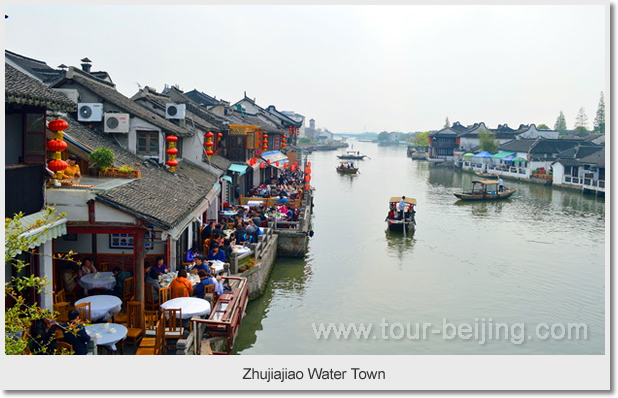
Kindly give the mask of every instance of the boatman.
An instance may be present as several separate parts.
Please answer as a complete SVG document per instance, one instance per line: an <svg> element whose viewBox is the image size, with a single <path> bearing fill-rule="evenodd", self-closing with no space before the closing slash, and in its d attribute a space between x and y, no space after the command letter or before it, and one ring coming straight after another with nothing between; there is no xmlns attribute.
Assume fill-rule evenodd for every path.
<svg viewBox="0 0 618 398"><path fill-rule="evenodd" d="M500 177L498 180L499 192L503 192L504 188L503 181Z"/></svg>
<svg viewBox="0 0 618 398"><path fill-rule="evenodd" d="M405 201L405 196L402 196L402 197L398 204L399 219L401 219L403 218L403 214L405 207L406 202Z"/></svg>

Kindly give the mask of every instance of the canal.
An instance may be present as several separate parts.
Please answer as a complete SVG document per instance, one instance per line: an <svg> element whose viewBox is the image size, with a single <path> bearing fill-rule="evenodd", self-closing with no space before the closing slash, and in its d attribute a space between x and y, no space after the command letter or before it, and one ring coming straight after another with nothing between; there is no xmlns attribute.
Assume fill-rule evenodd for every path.
<svg viewBox="0 0 618 398"><path fill-rule="evenodd" d="M605 350L605 233L605 200L573 192L525 183L505 181L518 190L511 199L498 202L460 202L452 194L471 184L472 175L451 169L432 167L426 162L408 159L405 146L389 147L351 140L350 147L370 156L360 162L360 175L340 175L335 171L340 151L315 152L309 155L312 166L312 185L316 188L312 223L315 235L310 239L308 255L303 259L277 259L264 295L250 302L233 352L242 355L268 354L603 354ZM406 195L417 199L417 228L412 236L386 232L385 219L389 197ZM366 335L316 337L320 324L327 328L329 323L364 326Z"/></svg>

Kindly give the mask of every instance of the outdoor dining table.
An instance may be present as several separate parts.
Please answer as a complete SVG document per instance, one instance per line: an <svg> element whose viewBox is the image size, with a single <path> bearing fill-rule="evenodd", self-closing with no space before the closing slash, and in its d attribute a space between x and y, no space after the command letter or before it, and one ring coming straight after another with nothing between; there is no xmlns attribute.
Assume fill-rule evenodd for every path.
<svg viewBox="0 0 618 398"><path fill-rule="evenodd" d="M116 284L116 279L113 272L97 272L84 275L78 281L79 285L83 287L86 294L88 294L88 290L98 288L103 289L110 290L114 288Z"/></svg>
<svg viewBox="0 0 618 398"><path fill-rule="evenodd" d="M240 255L250 252L251 250L250 248L242 246L243 245L236 245L232 246L232 251L237 254Z"/></svg>
<svg viewBox="0 0 618 398"><path fill-rule="evenodd" d="M79 304L89 302L91 303L91 315L92 321L100 320L107 321L121 311L122 301L118 297L110 295L96 295L94 296L88 296L76 301L75 304Z"/></svg>
<svg viewBox="0 0 618 398"><path fill-rule="evenodd" d="M102 346L112 351L117 351L116 344L126 337L128 330L124 325L113 323L98 323L85 326L87 333L94 339L96 339L97 346Z"/></svg>
<svg viewBox="0 0 618 398"><path fill-rule="evenodd" d="M173 271L175 272L170 272L160 275L159 276L159 286L163 288L169 286L174 278L176 278L178 273L178 272ZM196 285L200 282L199 276L195 274L189 273L188 272L187 277L194 287Z"/></svg>
<svg viewBox="0 0 618 398"><path fill-rule="evenodd" d="M170 299L159 306L163 309L175 309L180 308L182 312L182 319L184 320L189 319L195 316L204 316L210 314L211 308L210 303L205 299L194 297L176 297L178 298Z"/></svg>

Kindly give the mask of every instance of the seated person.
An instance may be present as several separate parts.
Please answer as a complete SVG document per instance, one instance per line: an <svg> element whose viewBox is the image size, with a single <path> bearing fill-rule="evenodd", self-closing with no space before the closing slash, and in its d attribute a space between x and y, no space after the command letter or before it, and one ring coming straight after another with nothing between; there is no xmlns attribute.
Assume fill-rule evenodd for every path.
<svg viewBox="0 0 618 398"><path fill-rule="evenodd" d="M171 294L171 298L184 297L190 297L193 291L193 287L191 282L187 278L187 272L182 268L178 273L177 277L173 279L170 285Z"/></svg>
<svg viewBox="0 0 618 398"><path fill-rule="evenodd" d="M153 268L157 273L157 275L161 275L169 272L170 268L166 265L164 263L164 258L161 256L157 256L156 259L156 263L153 267Z"/></svg>
<svg viewBox="0 0 618 398"><path fill-rule="evenodd" d="M158 274L153 268L152 264L146 261L144 264L144 281L145 285L151 286L153 290L153 296L157 302L160 286L158 279Z"/></svg>
<svg viewBox="0 0 618 398"><path fill-rule="evenodd" d="M84 258L77 272L77 277L80 278L85 275L92 273L96 273L98 271L97 270L92 261L90 258Z"/></svg>
<svg viewBox="0 0 618 398"><path fill-rule="evenodd" d="M82 287L77 283L77 279L78 269L77 265L73 263L69 263L66 267L62 274L62 278L63 286L64 290L68 293L73 293L79 298L84 297L84 292Z"/></svg>
<svg viewBox="0 0 618 398"><path fill-rule="evenodd" d="M226 261L226 257L224 251L220 250L219 246L214 246L209 253L207 259L210 260L216 260L224 262Z"/></svg>
<svg viewBox="0 0 618 398"><path fill-rule="evenodd" d="M116 280L116 284L113 289L112 294L118 297L122 297L123 293L124 285L124 280L132 276L132 272L123 270L117 266L113 268L112 272L114 275Z"/></svg>
<svg viewBox="0 0 618 398"><path fill-rule="evenodd" d="M67 164L68 164L67 168L63 171L63 179L66 179L81 178L81 174L79 165L77 163L78 157L75 155L71 155L67 160Z"/></svg>
<svg viewBox="0 0 618 398"><path fill-rule="evenodd" d="M205 298L205 286L211 285L215 285L214 289L216 292L216 279L212 278L211 274L203 270L198 271L198 275L200 278L200 283L195 286L194 291L194 296L200 298Z"/></svg>
<svg viewBox="0 0 618 398"><path fill-rule="evenodd" d="M192 248L187 251L186 254L185 258L185 262L193 262L194 259L197 254L198 256L198 251L197 249L192 247Z"/></svg>
<svg viewBox="0 0 618 398"><path fill-rule="evenodd" d="M287 204L288 200L287 196L285 196L282 192L279 196L279 198L276 203L278 204L276 205L283 205Z"/></svg>
<svg viewBox="0 0 618 398"><path fill-rule="evenodd" d="M198 274L199 270L204 270L208 272L209 268L207 264L206 264L204 260L205 260L204 256L199 255L195 257L194 262L191 267L190 272L193 274Z"/></svg>
<svg viewBox="0 0 618 398"><path fill-rule="evenodd" d="M68 316L69 321L66 326L62 327L64 334L64 338L63 340L72 345L75 355L87 355L87 345L91 338L87 333L84 325L79 323L80 319L78 310L72 309L74 310L69 311Z"/></svg>

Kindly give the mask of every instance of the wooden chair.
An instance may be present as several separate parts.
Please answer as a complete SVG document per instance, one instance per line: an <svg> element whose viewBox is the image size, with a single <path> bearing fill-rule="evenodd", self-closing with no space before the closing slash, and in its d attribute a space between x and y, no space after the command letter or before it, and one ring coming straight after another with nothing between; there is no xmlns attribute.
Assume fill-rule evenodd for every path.
<svg viewBox="0 0 618 398"><path fill-rule="evenodd" d="M156 344L156 333L158 324L164 325L165 321L164 314L160 314L155 311L144 311L144 318L145 332L143 337L140 342L139 347L154 347Z"/></svg>
<svg viewBox="0 0 618 398"><path fill-rule="evenodd" d="M204 255L208 255L208 254L210 250L211 239L209 238L210 239L205 239L203 243L203 251Z"/></svg>
<svg viewBox="0 0 618 398"><path fill-rule="evenodd" d="M164 325L161 319L159 319L156 326L155 345L151 347L140 346L136 351L135 355L162 355L165 346L164 329Z"/></svg>
<svg viewBox="0 0 618 398"><path fill-rule="evenodd" d="M125 305L128 301L132 300L135 293L134 290L134 276L133 278L132 276L125 279L124 278L123 285L122 300Z"/></svg>
<svg viewBox="0 0 618 398"><path fill-rule="evenodd" d="M171 290L170 285L166 287L160 288L158 293L159 299L158 305L160 306L162 304L171 299Z"/></svg>
<svg viewBox="0 0 618 398"><path fill-rule="evenodd" d="M71 309L70 303L66 302L61 302L53 304L53 311L57 313L56 320L61 323L67 323L69 319L68 318L68 314Z"/></svg>
<svg viewBox="0 0 618 398"><path fill-rule="evenodd" d="M128 315L127 328L128 329L127 333L126 338L122 343L132 341L133 345L137 348L140 342L144 335L144 315L141 302L135 301L129 301L127 304L127 311Z"/></svg>
<svg viewBox="0 0 618 398"><path fill-rule="evenodd" d="M145 309L148 310L152 311L156 311L159 309L159 305L155 300L155 295L153 286L146 284L144 286L145 292L144 290L145 296Z"/></svg>
<svg viewBox="0 0 618 398"><path fill-rule="evenodd" d="M66 297L66 293L64 289L60 289L59 291L54 294L53 299L53 303L55 304L63 302L67 302Z"/></svg>
<svg viewBox="0 0 618 398"><path fill-rule="evenodd" d="M79 314L79 318L84 322L91 322L92 317L91 312L91 304L90 302L86 302L84 303L76 304L74 309L78 310Z"/></svg>
<svg viewBox="0 0 618 398"><path fill-rule="evenodd" d="M97 270L100 272L111 272L112 268L113 268L110 263L110 262L105 261L107 262L100 262L97 267Z"/></svg>
<svg viewBox="0 0 618 398"><path fill-rule="evenodd" d="M75 354L74 353L73 346L70 344L64 341L56 341L56 353L54 354L59 355L66 354L67 352L71 355Z"/></svg>
<svg viewBox="0 0 618 398"><path fill-rule="evenodd" d="M182 309L178 308L176 309L162 309L162 318L165 323L165 339L180 339L183 337L184 329L182 326Z"/></svg>

